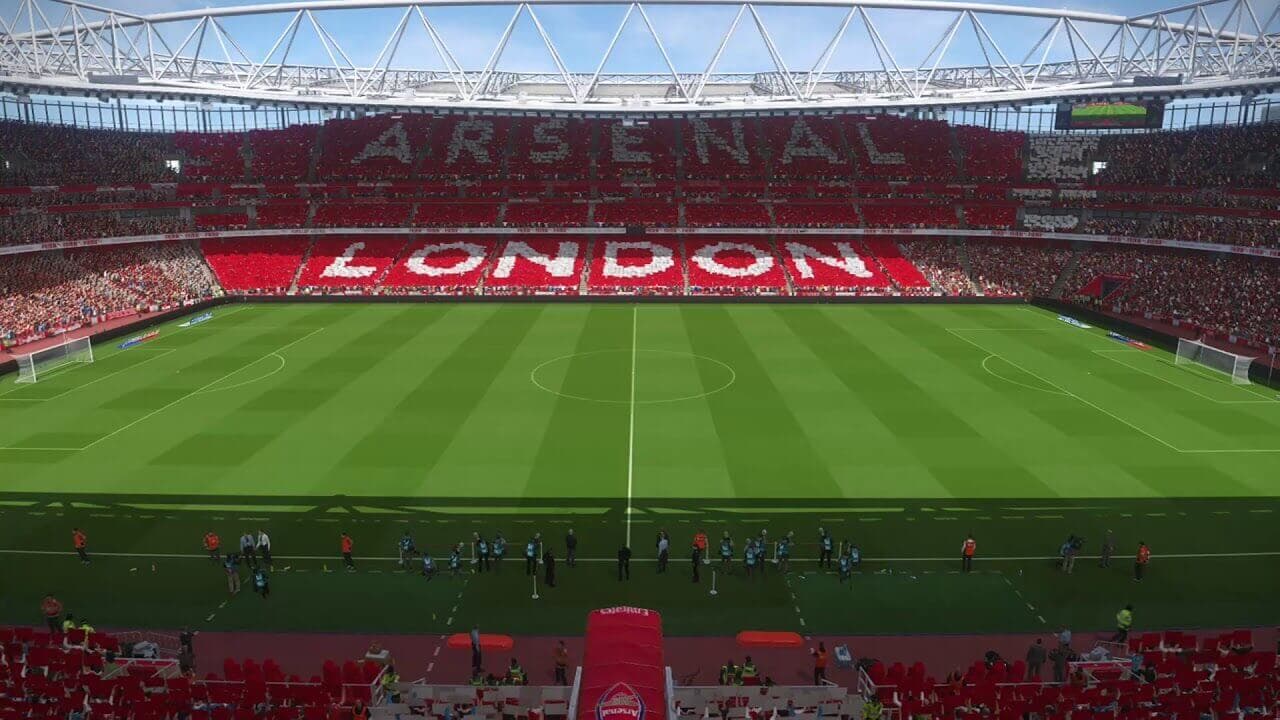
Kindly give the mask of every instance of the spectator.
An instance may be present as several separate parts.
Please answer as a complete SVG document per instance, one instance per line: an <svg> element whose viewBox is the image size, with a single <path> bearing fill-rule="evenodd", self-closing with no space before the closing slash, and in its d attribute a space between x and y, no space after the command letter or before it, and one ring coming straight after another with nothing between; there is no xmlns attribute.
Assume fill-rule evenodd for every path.
<svg viewBox="0 0 1280 720"><path fill-rule="evenodd" d="M567 667L569 660L569 654L565 642L561 639L553 650L554 672L554 681L556 685L568 686L567 675Z"/></svg>
<svg viewBox="0 0 1280 720"><path fill-rule="evenodd" d="M59 633L61 617L63 610L62 604L51 592L42 598L41 608L45 621L51 633Z"/></svg>
<svg viewBox="0 0 1280 720"><path fill-rule="evenodd" d="M1037 638L1028 650L1026 657L1027 672L1026 681L1039 681L1041 677L1042 667L1047 657L1046 651L1044 647L1042 639Z"/></svg>

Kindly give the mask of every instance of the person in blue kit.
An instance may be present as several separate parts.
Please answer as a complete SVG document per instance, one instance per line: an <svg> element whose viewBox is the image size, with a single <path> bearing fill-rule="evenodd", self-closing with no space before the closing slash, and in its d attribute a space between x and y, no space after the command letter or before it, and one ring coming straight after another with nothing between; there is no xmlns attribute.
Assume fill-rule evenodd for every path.
<svg viewBox="0 0 1280 720"><path fill-rule="evenodd" d="M473 541L475 549L477 569L480 573L489 569L490 557L490 546L487 540L477 533L473 533Z"/></svg>
<svg viewBox="0 0 1280 720"><path fill-rule="evenodd" d="M838 564L839 572L839 583L843 583L850 580L853 568L852 547L850 546L846 551L839 556Z"/></svg>
<svg viewBox="0 0 1280 720"><path fill-rule="evenodd" d="M415 548L414 541L409 531L407 529L400 538L397 543L399 554L399 565L404 568L415 553Z"/></svg>
<svg viewBox="0 0 1280 720"><path fill-rule="evenodd" d="M505 538L501 532L497 532L492 546L493 566L495 571L500 571L501 562L505 556L506 552L506 542Z"/></svg>
<svg viewBox="0 0 1280 720"><path fill-rule="evenodd" d="M855 571L860 568L862 558L860 549L856 544L848 543L848 548L847 552L851 560L852 567Z"/></svg>
<svg viewBox="0 0 1280 720"><path fill-rule="evenodd" d="M758 549L754 539L748 539L744 554L744 565L747 577L751 577L756 569L758 564Z"/></svg>
<svg viewBox="0 0 1280 720"><path fill-rule="evenodd" d="M535 534L527 543L525 548L526 570L526 575L531 576L536 574L538 559L538 547L540 544L540 534Z"/></svg>
<svg viewBox="0 0 1280 720"><path fill-rule="evenodd" d="M766 528L761 530L756 542L756 551L758 564L758 568L762 577L766 574L766 566L768 562L768 534Z"/></svg>
<svg viewBox="0 0 1280 720"><path fill-rule="evenodd" d="M421 556L422 565L421 574L429 581L434 578L437 570L435 562L429 552L424 551Z"/></svg>
<svg viewBox="0 0 1280 720"><path fill-rule="evenodd" d="M270 593L269 582L269 577L266 571L263 567L259 566L254 568L252 576L255 592L261 595L264 600L267 599Z"/></svg>
<svg viewBox="0 0 1280 720"><path fill-rule="evenodd" d="M720 544L721 571L726 574L730 573L732 567L734 555L733 544L731 537L728 531L724 531Z"/></svg>
<svg viewBox="0 0 1280 720"><path fill-rule="evenodd" d="M449 565L452 576L458 576L461 572L461 564L462 544L458 543L452 548L449 558Z"/></svg>
<svg viewBox="0 0 1280 720"><path fill-rule="evenodd" d="M819 562L819 568L825 567L829 568L832 566L833 554L833 541L830 535L825 529L820 527L819 530L820 553Z"/></svg>
<svg viewBox="0 0 1280 720"><path fill-rule="evenodd" d="M779 540L777 552L777 556L779 571L784 574L789 572L789 563L791 551L791 546L794 536L794 532L790 532Z"/></svg>

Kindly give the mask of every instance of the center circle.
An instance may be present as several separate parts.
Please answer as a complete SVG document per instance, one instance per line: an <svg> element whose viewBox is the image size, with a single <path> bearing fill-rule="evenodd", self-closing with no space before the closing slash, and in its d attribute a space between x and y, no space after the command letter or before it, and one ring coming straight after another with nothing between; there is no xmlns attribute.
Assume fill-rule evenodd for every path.
<svg viewBox="0 0 1280 720"><path fill-rule="evenodd" d="M732 367L722 361L689 352L647 349L618 348L587 351L560 356L537 365L530 373L530 381L540 389L557 396L582 401L625 405L632 402L632 374L634 362L634 401L636 405L678 402L702 398L724 391L736 381L736 374Z"/></svg>

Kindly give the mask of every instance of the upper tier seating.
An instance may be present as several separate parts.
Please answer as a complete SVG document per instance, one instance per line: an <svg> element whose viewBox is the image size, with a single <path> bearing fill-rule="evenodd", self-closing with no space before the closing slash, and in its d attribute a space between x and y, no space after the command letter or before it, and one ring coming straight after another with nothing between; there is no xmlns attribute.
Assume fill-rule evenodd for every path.
<svg viewBox="0 0 1280 720"><path fill-rule="evenodd" d="M625 201L617 202L599 202L594 207L594 220L597 225L606 226L617 226L673 227L678 224L679 207L673 202L643 201L639 202Z"/></svg>
<svg viewBox="0 0 1280 720"><path fill-rule="evenodd" d="M996 132L974 126L956 126L954 130L964 158L964 174L975 180L1011 182L1021 179L1023 164L1022 153L1026 138L1025 134L1017 132Z"/></svg>
<svg viewBox="0 0 1280 720"><path fill-rule="evenodd" d="M761 178L765 177L765 172L757 121L753 119L708 119L693 118L681 123L684 152L683 161L685 177L723 180Z"/></svg>
<svg viewBox="0 0 1280 720"><path fill-rule="evenodd" d="M251 131L248 136L251 159L250 170L253 178L258 182L309 180L310 161L319 131L318 126L294 126L282 130L266 131Z"/></svg>
<svg viewBox="0 0 1280 720"><path fill-rule="evenodd" d="M1101 135L1024 134L894 116L859 115L726 119L598 120L407 114L385 114L267 131L159 135L0 122L0 182L9 185L156 183L177 180L165 161L180 159L182 179L200 182L268 182L438 180L548 181L559 180L605 183L638 178L730 183L805 180L813 182L883 180L948 183L1085 183L1100 188L1166 186L1201 190L1254 188L1275 189L1280 182L1280 123L1204 127L1186 131ZM1207 192L1193 199L1211 207L1260 207L1255 204L1223 204Z"/></svg>
<svg viewBox="0 0 1280 720"><path fill-rule="evenodd" d="M0 121L0 182L10 185L89 184L118 184L138 182L173 182L177 177L164 163L171 141L166 135L78 129L58 126L5 121Z"/></svg>
<svg viewBox="0 0 1280 720"><path fill-rule="evenodd" d="M652 121L645 123L633 123L617 120L605 120L598 124L599 141L596 159L597 177L604 178L635 179L670 178L675 176L675 154L677 125L675 121Z"/></svg>
<svg viewBox="0 0 1280 720"><path fill-rule="evenodd" d="M313 222L313 227L407 227L413 206L408 203L394 203L372 202L359 203L345 202L330 202L316 206Z"/></svg>
<svg viewBox="0 0 1280 720"><path fill-rule="evenodd" d="M176 133L173 138L176 149L184 158L182 165L182 179L196 182L223 181L240 182L245 179L245 157L243 153L247 142L245 135L238 133Z"/></svg>
<svg viewBox="0 0 1280 720"><path fill-rule="evenodd" d="M912 180L942 180L954 178L957 170L952 151L951 128L944 122L877 116L873 118L859 117L847 118L844 125L844 134L857 159L859 176Z"/></svg>
<svg viewBox="0 0 1280 720"><path fill-rule="evenodd" d="M338 119L327 122L323 128L322 145L316 172L317 180L393 180L410 179L414 174L416 159L426 148L431 123L428 116L411 114L407 115L381 115L357 119Z"/></svg>
<svg viewBox="0 0 1280 720"><path fill-rule="evenodd" d="M810 202L800 202L792 201L784 204L780 203L773 205L774 217L777 225L785 227L855 227L860 225L860 218L856 207L850 203Z"/></svg>
<svg viewBox="0 0 1280 720"><path fill-rule="evenodd" d="M424 177L439 178L468 178L473 179L496 178L502 176L508 133L514 120L507 118L493 117L447 116L434 122L430 131L429 152L423 162L421 173Z"/></svg>
<svg viewBox="0 0 1280 720"><path fill-rule="evenodd" d="M506 225L515 227L528 226L558 227L573 226L579 227L587 224L588 207L587 203L525 202L508 204L504 220Z"/></svg>
<svg viewBox="0 0 1280 720"><path fill-rule="evenodd" d="M832 117L805 118L801 117L785 122L763 122L770 151L771 176L781 178L807 178L824 179L851 175L852 168L840 122Z"/></svg>
<svg viewBox="0 0 1280 720"><path fill-rule="evenodd" d="M555 118L513 123L511 131L511 150L508 161L508 176L514 179L554 178L559 179L586 179L590 173L589 147L593 124L583 120Z"/></svg>
<svg viewBox="0 0 1280 720"><path fill-rule="evenodd" d="M954 205L914 204L898 204L861 204L860 209L868 227L922 228L941 227L959 227L959 222Z"/></svg>

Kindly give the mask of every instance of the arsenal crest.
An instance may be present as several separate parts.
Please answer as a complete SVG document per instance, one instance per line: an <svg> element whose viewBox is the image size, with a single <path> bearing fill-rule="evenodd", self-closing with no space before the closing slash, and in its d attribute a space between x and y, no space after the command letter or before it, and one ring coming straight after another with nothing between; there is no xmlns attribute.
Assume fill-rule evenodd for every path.
<svg viewBox="0 0 1280 720"><path fill-rule="evenodd" d="M619 682L612 686L600 696L596 709L596 720L644 720L645 714L645 705L640 695L627 684Z"/></svg>

